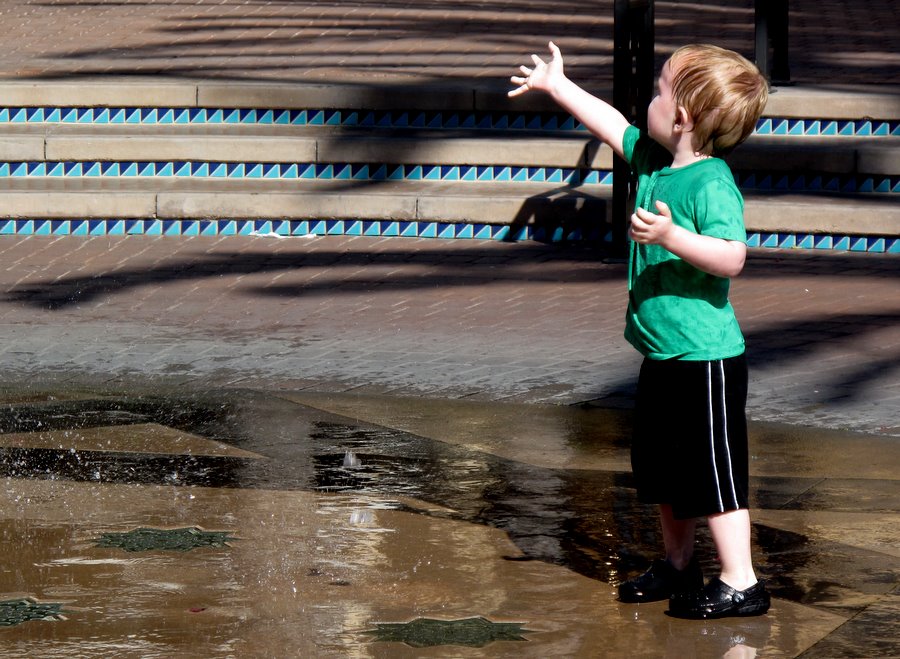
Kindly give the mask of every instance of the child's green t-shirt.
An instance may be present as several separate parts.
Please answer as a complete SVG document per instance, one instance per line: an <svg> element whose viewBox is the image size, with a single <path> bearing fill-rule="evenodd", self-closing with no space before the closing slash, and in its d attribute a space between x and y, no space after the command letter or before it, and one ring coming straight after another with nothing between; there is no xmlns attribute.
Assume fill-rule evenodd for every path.
<svg viewBox="0 0 900 659"><path fill-rule="evenodd" d="M737 356L744 352L744 339L728 298L729 279L708 274L694 267L660 246L632 243L629 266L629 302L627 312L625 337L642 355L654 359L713 360ZM696 233L734 241L747 241L743 220L743 199L725 162L717 158L708 158L684 167L671 168L672 155L646 134L631 125L624 134L624 154L638 178L636 205L652 212L658 212L654 201L661 200L670 207L674 224Z"/></svg>

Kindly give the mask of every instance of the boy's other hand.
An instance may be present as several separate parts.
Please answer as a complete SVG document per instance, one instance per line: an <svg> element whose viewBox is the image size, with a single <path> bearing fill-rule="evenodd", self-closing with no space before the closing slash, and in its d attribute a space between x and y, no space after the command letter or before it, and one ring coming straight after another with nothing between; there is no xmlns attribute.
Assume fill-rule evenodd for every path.
<svg viewBox="0 0 900 659"><path fill-rule="evenodd" d="M514 84L519 86L508 92L508 97L514 97L525 93L533 89L549 92L557 79L563 77L563 60L559 48L551 41L548 45L551 56L550 62L545 62L536 54L531 55L535 67L531 68L524 65L520 66L519 70L523 76L513 76L509 79Z"/></svg>
<svg viewBox="0 0 900 659"><path fill-rule="evenodd" d="M638 207L631 217L629 233L632 240L644 244L662 244L674 227L671 217L671 212L668 206L662 201L657 201L656 206L659 213L654 213Z"/></svg>

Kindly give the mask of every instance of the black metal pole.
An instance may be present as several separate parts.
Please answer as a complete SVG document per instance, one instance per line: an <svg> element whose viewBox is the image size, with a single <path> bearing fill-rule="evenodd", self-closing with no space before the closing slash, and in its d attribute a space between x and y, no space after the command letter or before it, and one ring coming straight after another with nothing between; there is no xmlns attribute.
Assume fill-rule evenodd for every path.
<svg viewBox="0 0 900 659"><path fill-rule="evenodd" d="M647 108L653 96L654 66L654 0L615 0L614 15L613 105L628 119L642 129L646 128ZM611 251L619 257L627 254L627 228L630 215L633 184L630 169L621 159L615 158L613 168L612 235Z"/></svg>
<svg viewBox="0 0 900 659"><path fill-rule="evenodd" d="M755 0L754 6L755 24L755 53L756 63L761 72L768 78L773 85L790 83L789 56L789 0Z"/></svg>

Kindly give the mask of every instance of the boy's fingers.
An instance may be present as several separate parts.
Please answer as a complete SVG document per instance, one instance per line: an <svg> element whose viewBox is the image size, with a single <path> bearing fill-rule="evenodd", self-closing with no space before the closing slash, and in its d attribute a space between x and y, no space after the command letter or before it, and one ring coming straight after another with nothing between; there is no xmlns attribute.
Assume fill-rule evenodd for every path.
<svg viewBox="0 0 900 659"><path fill-rule="evenodd" d="M664 202L660 200L656 200L656 206L662 215L670 216L670 211L668 205Z"/></svg>
<svg viewBox="0 0 900 659"><path fill-rule="evenodd" d="M534 68L522 65L518 68L522 76L511 76L510 81L514 84L519 86L515 89L506 92L508 97L514 97L530 91L528 81L537 69L542 69L548 66L546 62L536 54L532 54L531 58L534 64ZM559 48L551 41L548 45L551 54L554 58L559 57Z"/></svg>
<svg viewBox="0 0 900 659"><path fill-rule="evenodd" d="M642 208L637 208L634 217L638 218L645 224L651 224L654 220L654 214Z"/></svg>

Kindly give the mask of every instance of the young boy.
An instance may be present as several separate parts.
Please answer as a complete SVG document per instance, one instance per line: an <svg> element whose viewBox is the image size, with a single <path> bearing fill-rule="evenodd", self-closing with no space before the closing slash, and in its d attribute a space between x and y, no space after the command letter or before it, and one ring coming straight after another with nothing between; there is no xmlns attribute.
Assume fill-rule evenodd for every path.
<svg viewBox="0 0 900 659"><path fill-rule="evenodd" d="M658 82L658 93L649 106L647 135L630 124L620 112L565 78L560 50L551 42L549 63L532 54L533 67L521 66L510 97L539 89L550 96L631 165L638 178L637 201L630 227L629 294L625 336L644 356L638 384L632 464L640 501L658 504L666 555L644 574L619 585L619 599L624 602L647 602L669 599L669 614L690 619L764 614L771 602L763 582L757 580L752 564L748 499L748 455L745 413L747 374L743 338L728 299L729 279L742 271L746 254L743 202L727 164L717 157L726 154L750 135L767 102L767 83L755 66L738 54L714 46L696 45L679 48L663 66ZM697 518L706 517L721 565L721 574L705 585L693 551Z"/></svg>

